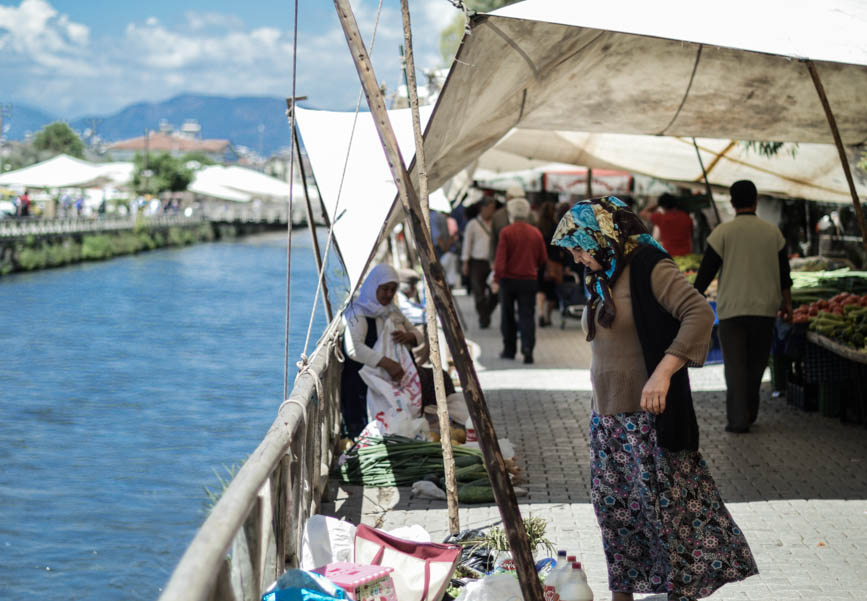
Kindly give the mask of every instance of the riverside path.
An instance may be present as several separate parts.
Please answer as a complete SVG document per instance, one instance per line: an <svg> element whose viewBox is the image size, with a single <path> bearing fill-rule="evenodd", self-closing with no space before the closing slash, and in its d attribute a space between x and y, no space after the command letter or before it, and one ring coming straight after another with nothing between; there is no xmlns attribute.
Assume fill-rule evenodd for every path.
<svg viewBox="0 0 867 601"><path fill-rule="evenodd" d="M714 601L810 599L820 601L867 599L867 429L789 407L783 397L772 398L768 384L764 384L759 419L749 435L725 434L725 386L721 364L690 370L701 435L701 449L730 512L746 534L761 573L740 583L726 585L708 598ZM534 365L500 359L499 315L495 312L490 329L478 330L470 297L456 296L470 340L478 344L477 368L498 436L509 439L516 449L529 495L519 498L521 512L548 519L548 539L582 559L597 600L610 599L600 532L590 503L588 425L590 409L589 349L577 321L570 320L562 331L555 314L553 327L538 329ZM449 535L446 501L411 498L409 488L369 488L334 484L332 498L323 504L322 513L389 530L403 525L421 524L437 543ZM461 529L485 527L499 522L499 512L495 504L462 506L459 513ZM665 595L636 595L636 600L665 601Z"/></svg>

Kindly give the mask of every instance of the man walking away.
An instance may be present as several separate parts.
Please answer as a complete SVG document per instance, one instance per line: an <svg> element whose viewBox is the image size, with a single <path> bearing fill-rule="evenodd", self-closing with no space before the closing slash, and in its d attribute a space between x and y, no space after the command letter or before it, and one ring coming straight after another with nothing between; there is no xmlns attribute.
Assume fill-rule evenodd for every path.
<svg viewBox="0 0 867 601"><path fill-rule="evenodd" d="M524 190L519 186L512 186L505 193L506 205L495 211L492 218L489 257L492 264L495 260L499 239L499 235L503 228L511 223L507 207L510 200L517 198L527 199ZM526 220L530 225L534 223L532 219L532 212Z"/></svg>
<svg viewBox="0 0 867 601"><path fill-rule="evenodd" d="M517 332L515 316L515 303L517 303L522 355L525 364L532 364L535 341L535 297L538 287L538 273L547 263L546 244L539 230L526 222L530 212L529 202L524 198L514 198L507 203L508 216L512 223L503 228L500 233L494 266L494 291L499 290L501 309L501 330L503 342L502 358L511 359L515 357L517 342Z"/></svg>
<svg viewBox="0 0 867 601"><path fill-rule="evenodd" d="M750 180L739 180L730 187L731 203L736 212L735 218L716 227L707 239L708 245L694 284L697 290L702 294L720 269L717 309L726 383L727 432L747 433L758 415L761 379L768 362L774 327L774 319L778 314L788 322L791 317L791 281L784 237L778 228L756 216L757 192L755 185Z"/></svg>
<svg viewBox="0 0 867 601"><path fill-rule="evenodd" d="M465 229L462 247L462 268L464 276L468 277L471 291L475 301L475 307L478 315L480 328L484 329L489 326L491 313L496 305L497 299L489 293L487 279L491 269L489 254L492 219L496 206L496 200L492 196L483 198L480 202L479 212L478 216L469 221Z"/></svg>

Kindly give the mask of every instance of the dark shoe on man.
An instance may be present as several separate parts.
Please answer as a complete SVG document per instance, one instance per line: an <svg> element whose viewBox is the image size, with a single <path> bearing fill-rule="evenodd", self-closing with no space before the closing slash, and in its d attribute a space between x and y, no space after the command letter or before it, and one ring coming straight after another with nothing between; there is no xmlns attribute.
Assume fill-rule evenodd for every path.
<svg viewBox="0 0 867 601"><path fill-rule="evenodd" d="M508 359L510 360L515 358L515 354L513 353L507 353L504 349L498 356L502 359Z"/></svg>
<svg viewBox="0 0 867 601"><path fill-rule="evenodd" d="M730 425L726 425L725 430L726 432L740 434L744 434L749 433L749 427L735 427Z"/></svg>
<svg viewBox="0 0 867 601"><path fill-rule="evenodd" d="M523 359L523 363L526 364L533 364L534 362L533 356L530 352L530 354L524 354Z"/></svg>

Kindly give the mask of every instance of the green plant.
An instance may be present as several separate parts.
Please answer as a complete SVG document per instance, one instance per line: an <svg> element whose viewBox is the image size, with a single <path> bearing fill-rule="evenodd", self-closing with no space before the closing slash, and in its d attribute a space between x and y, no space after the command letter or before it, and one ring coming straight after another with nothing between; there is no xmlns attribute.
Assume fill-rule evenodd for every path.
<svg viewBox="0 0 867 601"><path fill-rule="evenodd" d="M63 153L79 158L84 158L85 146L79 137L71 128L68 124L58 121L47 125L35 135L32 144L33 148L37 151L45 151L56 155Z"/></svg>
<svg viewBox="0 0 867 601"><path fill-rule="evenodd" d="M556 551L553 542L546 538L547 522L544 518L530 515L523 520L531 552L534 553L540 546L550 555L554 555ZM510 551L507 535L501 526L494 526L488 530L482 538L463 541L458 543L465 546L472 545L472 549L486 548L499 551Z"/></svg>
<svg viewBox="0 0 867 601"><path fill-rule="evenodd" d="M219 488L212 490L206 486L203 487L206 497L206 513L210 513L221 497L235 476L242 466L242 464L233 464L227 467L224 463L223 467L228 477L224 478L216 468L212 470L218 481Z"/></svg>
<svg viewBox="0 0 867 601"><path fill-rule="evenodd" d="M786 148L787 144L783 142L747 141L740 142L746 150L754 152L762 157L769 158L776 156L785 148L787 154L793 158L797 157L798 143L788 144L788 148Z"/></svg>

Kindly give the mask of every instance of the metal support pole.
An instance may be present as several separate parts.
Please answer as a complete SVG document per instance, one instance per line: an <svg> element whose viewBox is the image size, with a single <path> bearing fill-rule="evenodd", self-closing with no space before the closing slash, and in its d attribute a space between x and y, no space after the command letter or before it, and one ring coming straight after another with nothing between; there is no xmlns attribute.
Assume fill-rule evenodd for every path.
<svg viewBox="0 0 867 601"><path fill-rule="evenodd" d="M421 205L408 173L386 110L384 97L378 86L368 54L361 37L349 0L333 0L351 52L401 200L418 244L423 271L431 286L432 297L443 323L444 332L457 367L469 412L478 434L485 466L491 481L495 499L498 505L525 601L542 601L542 588L537 575L525 528L499 446L496 434L460 323L454 301L447 284L444 271L436 258L429 229L422 219Z"/></svg>
<svg viewBox="0 0 867 601"><path fill-rule="evenodd" d="M430 353L430 361L432 365L445 476L449 524L449 530L453 535L460 532L454 458L450 433L450 424L439 344L438 323L435 307L426 301L431 297L429 281L425 279L426 318ZM416 165L418 169L419 188L421 208L425 225L429 227L430 215L427 178L414 65L411 27L408 0L401 0L404 34L405 39L404 68L412 116L416 147Z"/></svg>
<svg viewBox="0 0 867 601"><path fill-rule="evenodd" d="M807 66L825 113L836 146L849 188L862 237L862 245L867 251L867 226L852 175L848 160L839 131L822 83L820 79L814 63L810 60L805 60Z"/></svg>

